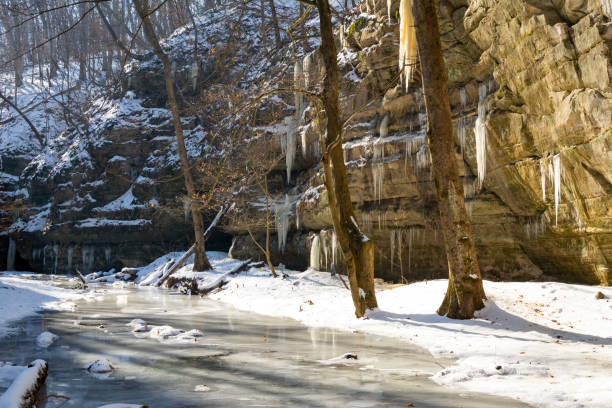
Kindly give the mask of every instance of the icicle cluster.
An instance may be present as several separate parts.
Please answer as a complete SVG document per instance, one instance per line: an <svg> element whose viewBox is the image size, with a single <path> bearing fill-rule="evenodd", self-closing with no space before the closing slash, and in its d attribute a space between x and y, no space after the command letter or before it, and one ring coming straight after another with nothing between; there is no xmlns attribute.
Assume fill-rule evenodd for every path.
<svg viewBox="0 0 612 408"><path fill-rule="evenodd" d="M544 214L542 214L538 217L532 217L528 218L524 225L526 233L528 239L536 238L542 234L546 231L546 220Z"/></svg>
<svg viewBox="0 0 612 408"><path fill-rule="evenodd" d="M291 208L290 198L286 193L284 202L275 205L275 219L278 238L278 248L281 253L284 253L285 248L289 229L289 219Z"/></svg>
<svg viewBox="0 0 612 408"><path fill-rule="evenodd" d="M418 52L417 49L416 34L414 24L414 19L412 9L413 0L401 0L399 12L400 12L400 25L399 29L400 33L399 58L399 68L400 70L404 69L405 90L408 91L409 83L412 78L414 69L416 65Z"/></svg>
<svg viewBox="0 0 612 408"><path fill-rule="evenodd" d="M486 105L485 103L487 95L487 87L484 83L480 85L479 90L478 115L475 124L475 140L476 150L477 172L478 188L481 189L483 185L486 174L486 141L487 137L486 124Z"/></svg>
<svg viewBox="0 0 612 408"><path fill-rule="evenodd" d="M111 256L112 252L110 247L106 247L105 250L105 260L107 264L110 264L111 258Z"/></svg>
<svg viewBox="0 0 612 408"><path fill-rule="evenodd" d="M388 20L388 24L391 24L391 12L392 0L387 0L387 8Z"/></svg>
<svg viewBox="0 0 612 408"><path fill-rule="evenodd" d="M388 134L388 126L389 116L387 113L381 122L379 130L379 138L374 143L373 147L372 170L375 197L380 203L382 196L382 191L384 179L384 147L385 143L384 138L386 138Z"/></svg>

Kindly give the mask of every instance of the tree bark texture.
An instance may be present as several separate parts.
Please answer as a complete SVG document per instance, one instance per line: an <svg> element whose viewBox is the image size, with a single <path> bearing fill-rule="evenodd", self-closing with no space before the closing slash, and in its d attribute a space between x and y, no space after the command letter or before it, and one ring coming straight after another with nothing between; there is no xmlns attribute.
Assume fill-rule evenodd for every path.
<svg viewBox="0 0 612 408"><path fill-rule="evenodd" d="M448 289L437 314L453 318L468 319L473 317L475 311L484 307L485 296L470 221L465 208L463 185L460 181L455 154L451 113L448 90L448 79L443 57L436 8L433 0L414 0L413 5L414 19L423 80L423 86L428 122L427 136L432 159L432 172L437 193L441 227L445 244L449 271Z"/></svg>
<svg viewBox="0 0 612 408"><path fill-rule="evenodd" d="M325 132L321 128L321 143L323 155L323 165L325 173L325 182L335 231L346 262L348 278L356 316L361 318L365 313L366 309L377 307L374 285L374 245L359 228L356 221L350 195L342 146L342 136L341 115L339 105L339 95L337 54L334 40L330 6L327 0L316 0L320 18L321 40L320 50L325 68L325 73L322 96L324 114Z"/></svg>

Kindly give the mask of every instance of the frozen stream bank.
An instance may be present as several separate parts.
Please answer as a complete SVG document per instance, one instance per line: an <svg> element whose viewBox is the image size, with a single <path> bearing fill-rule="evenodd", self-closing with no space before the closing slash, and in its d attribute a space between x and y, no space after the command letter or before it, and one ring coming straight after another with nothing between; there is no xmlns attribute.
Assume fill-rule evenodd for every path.
<svg viewBox="0 0 612 408"><path fill-rule="evenodd" d="M307 328L292 320L268 317L240 311L215 301L196 297L178 296L160 290L131 289L107 293L91 302L77 302L77 310L48 312L14 323L18 331L0 340L0 360L23 364L40 357L49 362L48 393L65 395L71 398L68 402L51 400L47 407L63 406L88 408L114 402L141 403L156 407L238 407L257 406L280 407L292 406L335 407L341 406L356 407L408 406L412 403L419 407L520 407L520 402L473 393L467 393L436 385L428 377L440 370L440 364L425 351L412 345L384 337L319 328ZM135 318L141 318L153 325L168 325L184 330L199 329L205 334L194 341L183 343L172 339L160 340L143 335L137 336L126 324ZM99 358L107 358L116 369L108 376L95 376L83 370L83 366ZM48 349L36 346L36 338L42 331L51 331L60 337ZM333 359L348 352L357 354L358 360ZM0 381L0 391L8 385Z"/></svg>

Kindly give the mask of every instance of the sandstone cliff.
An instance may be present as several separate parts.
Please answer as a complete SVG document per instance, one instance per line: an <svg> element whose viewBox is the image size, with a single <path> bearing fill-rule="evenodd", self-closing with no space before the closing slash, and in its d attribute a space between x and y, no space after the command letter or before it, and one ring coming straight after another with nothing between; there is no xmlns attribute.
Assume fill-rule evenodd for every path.
<svg viewBox="0 0 612 408"><path fill-rule="evenodd" d="M609 284L612 255L612 38L611 7L607 1L481 0L441 0L439 13L456 127L456 158L459 162L484 277L489 279L552 280ZM82 140L73 135L64 147L57 146L53 163L37 164L36 155L13 161L3 152L6 191L14 195L20 190L27 209L17 214L9 209L3 219L8 233L0 237L7 252L10 236L19 255L38 270L61 272L79 264L86 270L143 263L167 250L184 248L189 243L189 226L183 217L181 182L173 178L178 168L157 64L150 62L131 71L120 103L93 113ZM417 74L406 87L398 77L398 0L388 10L386 0L361 2L360 11L338 28L339 62L342 74L342 109L347 122L344 147L352 195L360 223L376 245L376 274L395 281L446 277L446 262L436 218L436 199L430 175L430 158L424 134L426 123ZM292 95L284 95L264 108L256 126L279 137L274 149L296 149L289 181L283 163L273 174L271 186L278 209L288 200L283 229L288 229L287 244L281 251L274 242L274 260L299 269L313 263L321 269L342 268L334 240L318 163L318 138L312 108L303 110L297 133L288 141L283 118L294 115ZM274 70L265 67L237 85L263 86L277 74L293 79L294 51L304 71L304 85L314 91L322 76L317 53L286 47ZM250 228L260 235L262 211L253 192L242 209L248 221L226 223L222 230L234 236L231 254L238 257L261 257L246 230ZM197 114L186 115L193 160L201 156L207 145L207 124ZM182 84L189 83L189 52L179 50L173 54ZM244 58L257 53L257 44L244 43L235 54ZM178 32L173 44L188 43L192 36ZM203 62L203 74L215 71ZM207 43L219 44L221 37Z"/></svg>

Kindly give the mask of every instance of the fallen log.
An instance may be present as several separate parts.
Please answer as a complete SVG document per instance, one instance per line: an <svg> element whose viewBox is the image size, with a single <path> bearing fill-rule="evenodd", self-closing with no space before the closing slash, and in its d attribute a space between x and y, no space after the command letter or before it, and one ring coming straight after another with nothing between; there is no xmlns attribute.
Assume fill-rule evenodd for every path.
<svg viewBox="0 0 612 408"><path fill-rule="evenodd" d="M208 285L204 287L199 287L199 294L203 296L213 291L213 290L221 288L228 283L227 278L232 275L235 275L250 268L251 259L247 259L249 260L243 262L238 266L232 270L224 274L214 281Z"/></svg>
<svg viewBox="0 0 612 408"><path fill-rule="evenodd" d="M75 268L75 273L78 279L81 281L82 285L81 289L87 289L87 287L88 287L85 279L78 269L79 268Z"/></svg>
<svg viewBox="0 0 612 408"><path fill-rule="evenodd" d="M18 375L6 391L0 397L0 407L5 408L33 408L37 401L37 394L46 381L48 370L47 362L43 360L36 360L31 363Z"/></svg>
<svg viewBox="0 0 612 408"><path fill-rule="evenodd" d="M156 286L161 286L166 280L170 276L183 266L190 256L194 254L196 246L194 244L176 261L174 265L167 269L157 282ZM219 211L207 229L204 234L205 241L212 230L218 223L227 209L229 208L224 205Z"/></svg>

